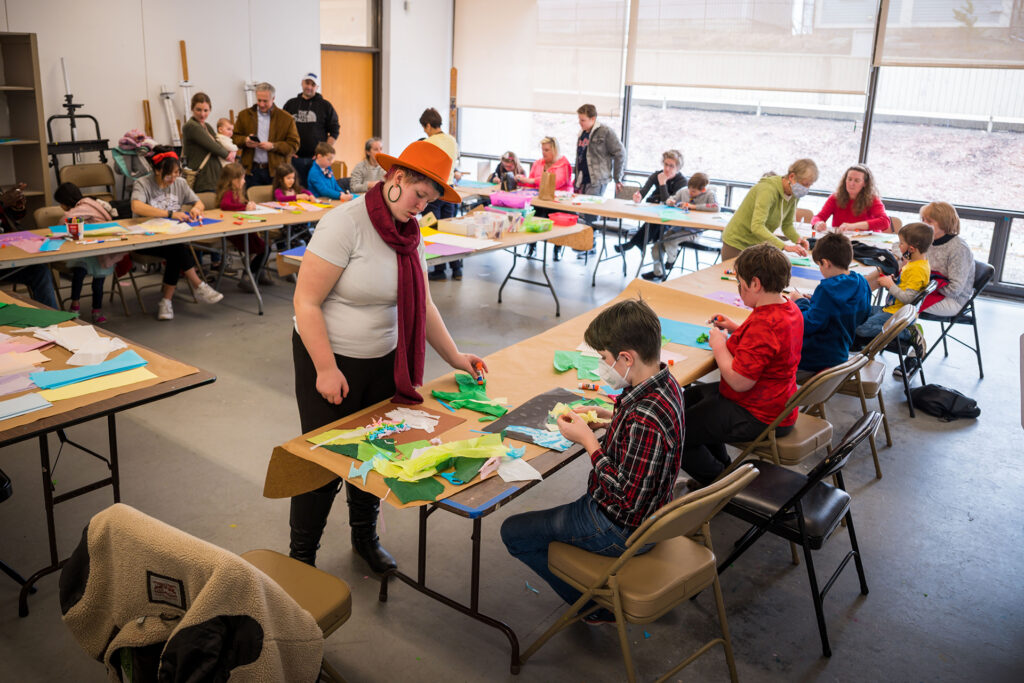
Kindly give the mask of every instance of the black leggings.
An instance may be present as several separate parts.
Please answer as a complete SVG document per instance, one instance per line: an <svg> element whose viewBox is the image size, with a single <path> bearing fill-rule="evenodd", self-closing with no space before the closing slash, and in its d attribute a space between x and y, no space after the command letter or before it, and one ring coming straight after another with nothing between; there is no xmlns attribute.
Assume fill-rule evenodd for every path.
<svg viewBox="0 0 1024 683"><path fill-rule="evenodd" d="M166 285L175 286L182 272L195 267L195 263L190 249L182 244L171 245L139 250L140 254L155 256L165 259L165 266L162 283Z"/></svg>
<svg viewBox="0 0 1024 683"><path fill-rule="evenodd" d="M394 373L394 351L382 357L369 359L356 359L335 354L335 361L348 382L349 392L339 405L330 404L316 390L316 369L298 333L293 329L292 338L295 384L295 392L302 432L307 433L393 396L395 392ZM339 489L340 477L318 489L291 498L292 518L307 520L314 510L321 510L324 524L332 502ZM349 485L349 496L358 502L376 503L378 497Z"/></svg>
<svg viewBox="0 0 1024 683"><path fill-rule="evenodd" d="M88 273L86 268L72 268L71 301L77 301L80 299L85 279ZM103 291L105 280L105 276L93 276L91 285L92 297L92 309L97 310L102 308Z"/></svg>
<svg viewBox="0 0 1024 683"><path fill-rule="evenodd" d="M720 395L719 382L688 386L684 392L684 402L686 426L681 467L698 482L705 485L711 483L731 462L725 446L726 442L742 442L754 440L767 426L743 407ZM776 428L776 436L784 436L792 430L791 426Z"/></svg>

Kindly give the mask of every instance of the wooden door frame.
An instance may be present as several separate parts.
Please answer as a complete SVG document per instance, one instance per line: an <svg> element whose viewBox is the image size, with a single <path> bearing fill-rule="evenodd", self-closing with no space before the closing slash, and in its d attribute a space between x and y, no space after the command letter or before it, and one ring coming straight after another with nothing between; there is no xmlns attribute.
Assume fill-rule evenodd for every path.
<svg viewBox="0 0 1024 683"><path fill-rule="evenodd" d="M382 94L382 57L381 53L382 37L382 0L370 0L371 8L371 38L372 46L352 46L328 44L320 44L321 51L330 51L360 53L368 53L372 55L372 135L380 138L382 127L382 113L381 108Z"/></svg>

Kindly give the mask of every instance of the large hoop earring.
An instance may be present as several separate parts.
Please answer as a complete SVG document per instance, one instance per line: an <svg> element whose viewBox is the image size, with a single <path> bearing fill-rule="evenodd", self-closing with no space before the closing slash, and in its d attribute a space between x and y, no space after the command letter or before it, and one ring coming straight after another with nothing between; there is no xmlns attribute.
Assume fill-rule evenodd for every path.
<svg viewBox="0 0 1024 683"><path fill-rule="evenodd" d="M400 198L402 194L402 188L397 183L388 188L386 195L387 200L392 203L396 203ZM398 194L395 198L391 196L392 190L398 188Z"/></svg>

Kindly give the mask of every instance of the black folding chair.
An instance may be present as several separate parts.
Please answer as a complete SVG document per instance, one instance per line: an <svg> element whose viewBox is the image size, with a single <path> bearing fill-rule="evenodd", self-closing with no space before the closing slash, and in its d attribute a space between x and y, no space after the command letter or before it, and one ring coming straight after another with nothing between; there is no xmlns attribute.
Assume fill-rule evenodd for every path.
<svg viewBox="0 0 1024 683"><path fill-rule="evenodd" d="M942 316L929 313L926 310L919 315L918 319L939 322L941 330L941 335L930 347L921 362L928 358L941 340L944 351L944 356L948 357L948 347L947 338L957 342L974 352L977 357L980 378L984 377L980 347L980 341L976 317L975 299L991 281L994 275L994 269L992 265L979 261L975 261L975 271L973 285L973 290L969 299L957 313L951 316ZM949 334L955 324L971 325L974 333L975 345L971 346L966 342Z"/></svg>
<svg viewBox="0 0 1024 683"><path fill-rule="evenodd" d="M918 358L912 363L908 362L909 345L898 336L882 350L897 353L897 358L900 369L900 377L904 386L904 391L907 401L910 417L914 419L916 415L910 393L910 382L915 374L919 374L922 386L926 384L923 369L923 361L927 354L922 358ZM921 305L926 297L937 289L938 283L933 280L928 283L907 306L913 307L914 315L907 326L913 325L918 317Z"/></svg>
<svg viewBox="0 0 1024 683"><path fill-rule="evenodd" d="M862 595L868 595L868 590L850 508L851 498L844 485L842 471L851 454L866 437L876 431L881 420L880 413L871 412L857 421L834 450L826 456L806 475L769 462L758 460L749 461L759 470L760 475L725 506L724 511L753 525L740 539L731 554L717 566L719 574L734 563L755 541L766 533L771 533L803 547L824 656L832 656L823 611L823 599L851 558L855 561ZM810 551L820 549L845 518L852 547L820 591ZM836 485L831 485L823 480L834 475Z"/></svg>

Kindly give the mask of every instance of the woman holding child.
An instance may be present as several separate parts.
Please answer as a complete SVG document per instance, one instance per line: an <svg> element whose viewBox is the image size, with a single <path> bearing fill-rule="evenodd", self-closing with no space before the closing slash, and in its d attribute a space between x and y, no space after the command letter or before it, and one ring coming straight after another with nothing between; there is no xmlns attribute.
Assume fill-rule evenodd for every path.
<svg viewBox="0 0 1024 683"><path fill-rule="evenodd" d="M230 152L217 141L215 132L207 121L211 111L211 100L204 92L197 92L191 99L192 117L182 126L182 145L183 161L186 167L197 172L192 188L194 192L212 192L216 191L222 165L218 160L234 161L234 152Z"/></svg>
<svg viewBox="0 0 1024 683"><path fill-rule="evenodd" d="M295 328L292 337L296 396L303 432L308 432L386 399L409 405L423 401L415 387L422 384L426 341L453 367L473 374L480 357L459 352L430 296L421 236L415 216L433 200L459 201L457 193L448 185L453 159L435 144L418 140L407 147L397 159L380 153L375 159L387 171L383 182L373 186L366 194L329 212L320 222L309 243L298 277L294 298ZM323 487L292 498L290 556L313 565L322 533L341 481L339 477ZM375 572L384 572L397 566L391 555L381 547L376 528L380 499L346 481L346 491L353 548Z"/></svg>

